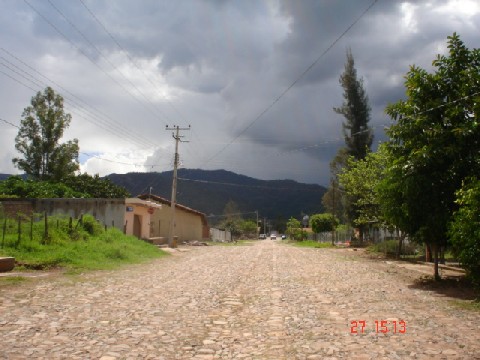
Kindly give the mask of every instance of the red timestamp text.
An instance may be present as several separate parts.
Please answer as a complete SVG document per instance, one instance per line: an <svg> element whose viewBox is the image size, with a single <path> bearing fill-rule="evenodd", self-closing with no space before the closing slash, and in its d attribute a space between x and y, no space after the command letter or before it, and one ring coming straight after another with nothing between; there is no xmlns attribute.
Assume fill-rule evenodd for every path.
<svg viewBox="0 0 480 360"><path fill-rule="evenodd" d="M351 320L350 323L350 334L363 334L367 332L383 333L385 334L389 333L394 334L406 334L407 328L406 321L402 320L376 320L369 323L365 320Z"/></svg>

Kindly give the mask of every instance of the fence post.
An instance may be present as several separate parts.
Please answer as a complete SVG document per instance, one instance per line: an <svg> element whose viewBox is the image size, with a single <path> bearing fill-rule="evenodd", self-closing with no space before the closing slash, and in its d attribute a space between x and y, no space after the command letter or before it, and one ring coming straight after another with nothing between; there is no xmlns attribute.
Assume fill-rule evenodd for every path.
<svg viewBox="0 0 480 360"><path fill-rule="evenodd" d="M4 247L5 235L6 232L7 218L5 217L3 225L3 229L2 242L2 248Z"/></svg>
<svg viewBox="0 0 480 360"><path fill-rule="evenodd" d="M18 237L17 242L15 248L17 248L20 243L21 239L21 217L22 216L18 215Z"/></svg>
<svg viewBox="0 0 480 360"><path fill-rule="evenodd" d="M45 223L44 230L44 235L43 240L44 244L46 243L49 235L48 228L48 218L47 211L45 211L44 214L44 225Z"/></svg>
<svg viewBox="0 0 480 360"><path fill-rule="evenodd" d="M34 216L32 212L30 219L30 241L33 241L33 226Z"/></svg>

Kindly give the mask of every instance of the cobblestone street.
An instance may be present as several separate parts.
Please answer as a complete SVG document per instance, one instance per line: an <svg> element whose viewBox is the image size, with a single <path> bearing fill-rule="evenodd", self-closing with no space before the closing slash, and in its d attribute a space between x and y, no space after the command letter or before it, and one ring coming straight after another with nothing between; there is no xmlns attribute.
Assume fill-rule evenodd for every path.
<svg viewBox="0 0 480 360"><path fill-rule="evenodd" d="M408 270L380 261L370 261L347 250L296 248L277 241L263 240L248 246L225 246L191 247L146 265L138 265L115 271L96 272L77 276L60 276L32 281L0 289L0 358L9 359L311 359L480 359L480 314L454 307L448 299L436 293L415 288L401 273Z"/></svg>

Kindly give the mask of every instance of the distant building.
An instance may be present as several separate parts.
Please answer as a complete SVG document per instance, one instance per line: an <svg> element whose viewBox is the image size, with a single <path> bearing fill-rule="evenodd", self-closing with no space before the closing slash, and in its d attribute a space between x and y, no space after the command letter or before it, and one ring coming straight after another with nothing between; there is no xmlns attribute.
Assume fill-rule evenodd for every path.
<svg viewBox="0 0 480 360"><path fill-rule="evenodd" d="M126 233L131 234L143 239L148 239L157 238L157 241L166 242L169 236L171 213L171 202L164 198L154 195L144 194L132 199L126 199L127 212L125 217L126 223ZM175 226L174 235L178 237L178 242L197 240L209 239L209 227L205 214L198 211L176 203Z"/></svg>

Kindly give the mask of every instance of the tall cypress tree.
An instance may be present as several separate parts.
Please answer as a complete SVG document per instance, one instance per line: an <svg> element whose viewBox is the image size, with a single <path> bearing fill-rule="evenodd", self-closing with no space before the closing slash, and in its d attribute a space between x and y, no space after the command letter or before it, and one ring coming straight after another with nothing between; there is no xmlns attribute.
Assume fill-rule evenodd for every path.
<svg viewBox="0 0 480 360"><path fill-rule="evenodd" d="M347 58L344 71L338 80L344 91L343 96L344 100L342 106L337 108L332 108L335 112L344 116L344 120L342 126L345 142L345 147L341 148L331 163L332 179L332 183L323 200L324 204L327 208L334 208L333 212L340 218L345 217L346 220L352 224L359 215L359 210L355 205L356 199L348 197L341 189L338 179L338 175L347 164L349 155L358 160L364 159L370 151L373 139L373 131L368 125L370 118L370 107L368 103L368 97L363 86L363 78L358 79L353 57L351 49L347 49ZM363 240L363 228L360 226L360 240ZM339 208L338 203L342 204L340 210Z"/></svg>
<svg viewBox="0 0 480 360"><path fill-rule="evenodd" d="M368 103L368 97L363 86L363 78L358 79L356 70L354 64L354 59L350 48L348 49L344 72L340 77L339 81L344 91L343 94L344 100L342 106L334 109L335 112L344 116L345 120L342 124L346 147L348 155L352 156L356 159L364 159L366 155L370 150L373 139L373 131L368 125L370 118L370 113L371 109Z"/></svg>

